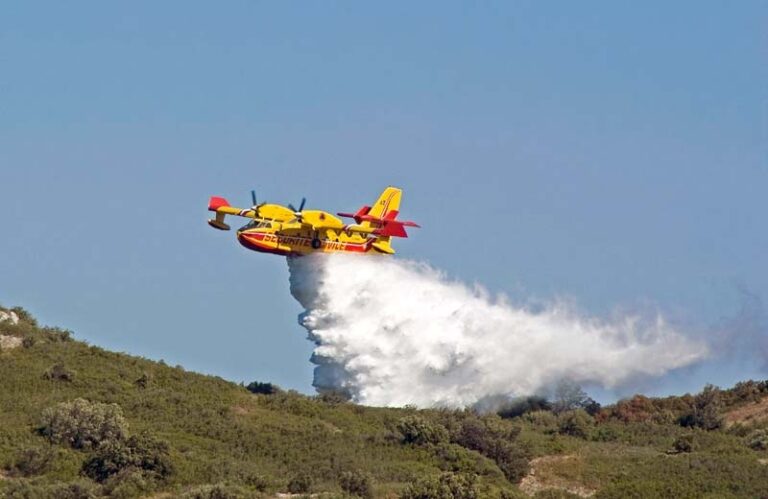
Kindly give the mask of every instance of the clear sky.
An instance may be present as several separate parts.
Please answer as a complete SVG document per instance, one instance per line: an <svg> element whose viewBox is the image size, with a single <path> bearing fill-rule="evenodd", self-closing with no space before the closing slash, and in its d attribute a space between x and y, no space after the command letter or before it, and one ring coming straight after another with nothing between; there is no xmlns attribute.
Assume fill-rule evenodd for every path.
<svg viewBox="0 0 768 499"><path fill-rule="evenodd" d="M206 226L208 195L216 194L247 206L252 187L263 200L286 203L308 198L308 207L347 212L369 202L389 183L404 188L402 215L424 225L395 246L402 257L426 260L454 277L519 299L569 297L588 313L604 316L617 309L659 308L674 321L701 334L739 314L744 295L768 296L768 2L751 2L318 2L30 2L5 2L0 8L0 208L0 304L25 306L47 324L64 326L92 343L240 381L267 380L306 392L311 391L311 345L295 319L301 309L288 293L287 266L281 258L248 252L229 234ZM707 380L725 385L755 373L747 368L707 372Z"/></svg>

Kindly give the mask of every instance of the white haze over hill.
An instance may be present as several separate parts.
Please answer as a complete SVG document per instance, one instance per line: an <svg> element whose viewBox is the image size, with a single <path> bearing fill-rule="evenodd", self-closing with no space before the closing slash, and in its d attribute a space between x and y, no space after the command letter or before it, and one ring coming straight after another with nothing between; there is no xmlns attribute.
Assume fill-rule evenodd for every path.
<svg viewBox="0 0 768 499"><path fill-rule="evenodd" d="M309 339L317 343L311 360L316 364L314 385L318 390L333 389L348 391L358 403L380 406L406 405L463 407L496 395L531 395L565 377L578 383L594 384L611 389L637 377L660 377L671 370L691 365L709 356L708 346L676 331L660 316L649 318L628 315L608 321L582 315L569 306L557 302L535 311L509 304L502 298L490 297L487 292L447 279L445 275L426 264L392 258L342 255L317 255L289 259L291 294L306 308L299 321L309 332Z"/></svg>

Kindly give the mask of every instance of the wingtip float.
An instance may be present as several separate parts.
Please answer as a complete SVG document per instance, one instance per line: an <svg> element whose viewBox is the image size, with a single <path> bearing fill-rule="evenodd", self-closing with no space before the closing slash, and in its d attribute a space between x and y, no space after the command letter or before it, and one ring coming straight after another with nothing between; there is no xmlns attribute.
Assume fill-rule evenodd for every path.
<svg viewBox="0 0 768 499"><path fill-rule="evenodd" d="M355 224L345 224L341 219L326 211L304 209L305 198L297 210L292 204L282 205L257 202L255 192L251 190L253 205L249 208L244 209L231 206L227 200L221 197L210 197L208 209L215 213L215 218L208 220L209 225L220 230L230 230L230 226L225 223L226 214L252 219L237 231L237 239L243 246L254 251L287 256L298 256L318 252L338 252L395 254L391 244L391 237L408 237L405 227L420 227L415 222L397 220L402 191L392 186L386 188L372 206L364 206L354 213L337 213L338 217L352 218Z"/></svg>

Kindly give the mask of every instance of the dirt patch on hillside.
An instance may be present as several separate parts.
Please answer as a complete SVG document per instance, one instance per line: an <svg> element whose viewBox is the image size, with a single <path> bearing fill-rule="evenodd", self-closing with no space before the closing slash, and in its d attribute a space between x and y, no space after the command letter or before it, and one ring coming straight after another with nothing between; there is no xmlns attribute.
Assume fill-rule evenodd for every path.
<svg viewBox="0 0 768 499"><path fill-rule="evenodd" d="M519 486L521 490L528 495L532 496L541 491L548 489L555 489L562 490L583 497L590 497L596 493L596 490L587 487L571 479L557 475L557 467L567 463L571 463L580 459L577 455L554 455L552 456L545 456L533 459L530 463L530 470L527 476L523 478Z"/></svg>
<svg viewBox="0 0 768 499"><path fill-rule="evenodd" d="M745 405L724 413L726 427L737 423L746 424L762 421L768 419L768 397L765 397L758 402Z"/></svg>
<svg viewBox="0 0 768 499"><path fill-rule="evenodd" d="M19 337L13 336L4 335L0 335L0 350L10 350L18 347L22 345L23 339Z"/></svg>

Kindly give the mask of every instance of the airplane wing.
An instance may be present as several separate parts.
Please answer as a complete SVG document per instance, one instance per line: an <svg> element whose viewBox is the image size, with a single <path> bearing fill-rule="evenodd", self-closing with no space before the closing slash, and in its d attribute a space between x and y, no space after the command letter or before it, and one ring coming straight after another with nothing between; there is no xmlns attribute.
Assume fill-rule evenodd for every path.
<svg viewBox="0 0 768 499"><path fill-rule="evenodd" d="M305 210L301 212L301 220L296 219L295 221L309 226L316 230L323 229L343 229L345 225L342 220L327 212L319 210Z"/></svg>
<svg viewBox="0 0 768 499"><path fill-rule="evenodd" d="M216 217L208 221L209 225L220 230L229 230L230 228L224 221L225 215L232 215L255 219L260 219L271 220L281 222L288 222L294 218L294 213L289 208L274 204L261 204L248 209L244 209L231 206L225 198L214 196L210 198L208 210L216 213Z"/></svg>

